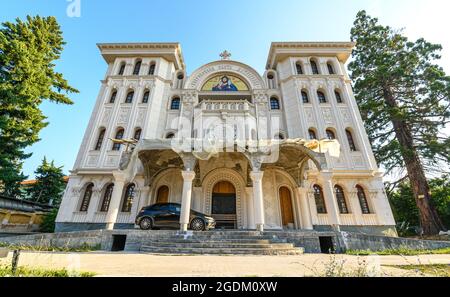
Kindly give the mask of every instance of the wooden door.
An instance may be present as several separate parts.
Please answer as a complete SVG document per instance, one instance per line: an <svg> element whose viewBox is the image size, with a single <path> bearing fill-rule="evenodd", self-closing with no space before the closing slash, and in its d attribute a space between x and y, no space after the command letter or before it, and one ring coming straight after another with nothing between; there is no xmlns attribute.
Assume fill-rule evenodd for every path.
<svg viewBox="0 0 450 297"><path fill-rule="evenodd" d="M281 187L279 190L279 194L281 210L282 220L282 225L287 227L289 223L295 224L294 223L294 218L292 202L290 190L286 187Z"/></svg>
<svg viewBox="0 0 450 297"><path fill-rule="evenodd" d="M168 203L169 201L169 188L166 186L162 186L158 189L157 196L157 203Z"/></svg>
<svg viewBox="0 0 450 297"><path fill-rule="evenodd" d="M216 228L236 229L236 223L237 219L236 212L236 194L235 187L230 182L226 181L221 181L214 185L213 190L212 196L211 215L215 218L216 222Z"/></svg>

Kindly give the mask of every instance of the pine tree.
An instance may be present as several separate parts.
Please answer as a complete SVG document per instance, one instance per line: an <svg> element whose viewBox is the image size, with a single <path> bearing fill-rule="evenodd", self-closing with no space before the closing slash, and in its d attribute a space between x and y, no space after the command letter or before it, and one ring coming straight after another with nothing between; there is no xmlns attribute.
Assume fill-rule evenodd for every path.
<svg viewBox="0 0 450 297"><path fill-rule="evenodd" d="M27 189L31 201L44 204L48 204L52 201L52 205L59 205L61 200L62 195L66 185L64 181L64 175L61 167L57 167L54 165L54 161L48 162L45 156L41 165L37 168L35 172L36 178L36 182L31 188Z"/></svg>
<svg viewBox="0 0 450 297"><path fill-rule="evenodd" d="M56 103L73 104L66 94L78 91L70 86L61 73L56 72L54 62L59 59L64 43L59 24L54 17L32 17L28 16L25 22L17 18L15 23L8 22L2 23L0 30L0 193L12 197L19 196L19 184L25 177L21 172L23 161L31 155L24 152L24 149L39 140L38 133L46 126L45 117L39 108L41 103L46 99Z"/></svg>
<svg viewBox="0 0 450 297"><path fill-rule="evenodd" d="M448 124L450 116L450 79L440 67L434 63L439 57L440 45L432 44L422 39L412 42L391 27L378 24L378 19L368 16L364 10L358 14L351 32L351 40L357 44L352 56L353 60L349 66L352 76L356 98L377 160L389 172L395 172L410 182L413 196L419 211L419 221L424 234L434 234L446 229L431 202L430 189L426 174L437 173L448 167L450 160L450 140L441 130Z"/></svg>

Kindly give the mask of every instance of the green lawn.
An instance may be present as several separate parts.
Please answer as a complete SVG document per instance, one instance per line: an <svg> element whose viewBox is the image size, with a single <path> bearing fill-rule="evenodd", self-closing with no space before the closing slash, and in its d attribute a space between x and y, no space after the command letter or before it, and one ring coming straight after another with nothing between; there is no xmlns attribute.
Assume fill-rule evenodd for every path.
<svg viewBox="0 0 450 297"><path fill-rule="evenodd" d="M351 255L361 255L359 256L366 255L399 255L408 256L413 255L436 254L450 254L450 247L448 248L439 249L433 250L426 250L424 249L420 250L416 250L405 248L392 249L388 249L380 251L360 250L350 250L346 251L346 254Z"/></svg>
<svg viewBox="0 0 450 297"><path fill-rule="evenodd" d="M433 276L440 277L450 277L450 264L431 264L429 265L409 265L391 266L389 267L393 267L407 270L411 271L412 270L420 274Z"/></svg>
<svg viewBox="0 0 450 297"><path fill-rule="evenodd" d="M13 276L11 266L0 266L0 277L91 277L95 275L95 273L87 272L79 272L69 271L65 269L46 269L38 268L22 267L18 267L16 272Z"/></svg>

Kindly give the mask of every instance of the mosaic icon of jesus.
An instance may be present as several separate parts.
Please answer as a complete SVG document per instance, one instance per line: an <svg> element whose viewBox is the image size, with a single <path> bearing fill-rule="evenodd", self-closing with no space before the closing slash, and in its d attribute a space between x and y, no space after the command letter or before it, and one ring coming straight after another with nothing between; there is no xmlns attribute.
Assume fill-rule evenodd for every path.
<svg viewBox="0 0 450 297"><path fill-rule="evenodd" d="M222 76L219 82L219 83L212 88L213 91L238 91L238 88L232 83L231 79L227 76Z"/></svg>

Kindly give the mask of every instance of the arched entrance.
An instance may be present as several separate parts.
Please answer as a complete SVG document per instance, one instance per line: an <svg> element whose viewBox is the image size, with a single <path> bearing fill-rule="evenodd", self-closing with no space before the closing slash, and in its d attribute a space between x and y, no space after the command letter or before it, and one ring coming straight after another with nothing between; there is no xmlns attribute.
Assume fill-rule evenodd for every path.
<svg viewBox="0 0 450 297"><path fill-rule="evenodd" d="M211 214L216 220L216 228L221 229L221 228L228 229L236 229L237 225L236 206L236 191L234 185L227 181L220 181L214 185L212 193Z"/></svg>
<svg viewBox="0 0 450 297"><path fill-rule="evenodd" d="M169 202L169 188L166 186L161 186L158 190L157 194L157 198L156 203L165 203Z"/></svg>
<svg viewBox="0 0 450 297"><path fill-rule="evenodd" d="M292 203L291 194L290 190L286 187L282 186L284 187L280 187L279 191L280 209L281 209L282 223L283 228L294 227L294 216Z"/></svg>

